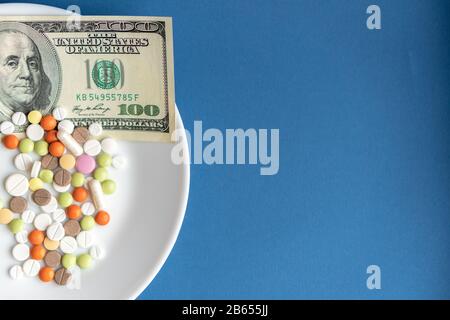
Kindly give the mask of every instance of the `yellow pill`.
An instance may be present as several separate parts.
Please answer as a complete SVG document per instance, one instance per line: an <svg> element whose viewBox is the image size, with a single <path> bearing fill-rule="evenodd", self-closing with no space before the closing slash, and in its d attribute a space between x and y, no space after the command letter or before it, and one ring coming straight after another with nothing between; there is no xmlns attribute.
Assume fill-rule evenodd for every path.
<svg viewBox="0 0 450 320"><path fill-rule="evenodd" d="M13 217L13 213L9 209L5 208L1 209L0 210L0 224L4 224L4 225L8 224L12 221Z"/></svg>
<svg viewBox="0 0 450 320"><path fill-rule="evenodd" d="M70 154L66 154L62 156L59 161L60 166L64 169L69 170L75 167L76 160L74 156Z"/></svg>
<svg viewBox="0 0 450 320"><path fill-rule="evenodd" d="M39 111L35 110L32 110L28 115L28 121L33 124L37 124L41 121L42 115Z"/></svg>
<svg viewBox="0 0 450 320"><path fill-rule="evenodd" d="M38 178L32 178L29 182L29 187L31 191L35 191L43 188L44 184L42 180Z"/></svg>
<svg viewBox="0 0 450 320"><path fill-rule="evenodd" d="M47 250L52 251L57 250L59 248L60 242L58 241L51 240L46 237L44 240L44 246Z"/></svg>

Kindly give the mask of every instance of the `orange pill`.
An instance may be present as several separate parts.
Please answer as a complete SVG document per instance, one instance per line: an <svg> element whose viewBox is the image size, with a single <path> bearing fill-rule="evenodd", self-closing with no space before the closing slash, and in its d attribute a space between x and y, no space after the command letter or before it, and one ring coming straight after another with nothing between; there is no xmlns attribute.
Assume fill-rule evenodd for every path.
<svg viewBox="0 0 450 320"><path fill-rule="evenodd" d="M51 143L50 144L48 149L49 151L49 153L55 157L61 157L64 153L65 149L64 145L60 142L59 141L55 141Z"/></svg>
<svg viewBox="0 0 450 320"><path fill-rule="evenodd" d="M40 125L45 131L49 131L52 130L56 127L57 123L56 119L51 115L46 115L41 119L40 124Z"/></svg>
<svg viewBox="0 0 450 320"><path fill-rule="evenodd" d="M66 214L69 219L77 219L81 217L81 210L80 206L76 205L70 205L66 210Z"/></svg>
<svg viewBox="0 0 450 320"><path fill-rule="evenodd" d="M100 210L97 214L95 218L96 223L100 225L106 225L108 224L110 220L110 216L109 215L106 211Z"/></svg>
<svg viewBox="0 0 450 320"><path fill-rule="evenodd" d="M2 140L5 147L9 149L15 149L17 148L19 143L19 139L14 135L5 135Z"/></svg>
<svg viewBox="0 0 450 320"><path fill-rule="evenodd" d="M51 143L57 141L58 141L57 136L57 130L51 130L45 133L45 141L50 144Z"/></svg>
<svg viewBox="0 0 450 320"><path fill-rule="evenodd" d="M78 202L83 202L87 199L89 194L86 188L82 187L76 187L73 191L72 195L74 200Z"/></svg>
<svg viewBox="0 0 450 320"><path fill-rule="evenodd" d="M40 270L39 275L39 277L41 281L45 282L49 282L53 280L55 275L55 273L53 269L49 267L44 267Z"/></svg>
<svg viewBox="0 0 450 320"><path fill-rule="evenodd" d="M33 246L30 251L31 258L40 261L38 260L42 260L45 257L46 253L46 249L41 245L35 245L37 246Z"/></svg>
<svg viewBox="0 0 450 320"><path fill-rule="evenodd" d="M45 238L45 236L43 232L38 230L34 230L29 233L28 238L29 242L33 245L38 245L42 244Z"/></svg>

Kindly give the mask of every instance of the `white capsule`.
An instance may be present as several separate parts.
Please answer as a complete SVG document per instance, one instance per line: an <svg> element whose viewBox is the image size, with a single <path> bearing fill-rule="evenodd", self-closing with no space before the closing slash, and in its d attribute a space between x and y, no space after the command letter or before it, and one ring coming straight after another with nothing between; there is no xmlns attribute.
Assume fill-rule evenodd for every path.
<svg viewBox="0 0 450 320"><path fill-rule="evenodd" d="M22 243L20 243L13 247L12 253L13 257L18 261L24 261L29 258L30 252L30 248L26 245Z"/></svg>
<svg viewBox="0 0 450 320"><path fill-rule="evenodd" d="M64 210L62 209L57 209L52 213L52 217L54 221L61 223L62 222L66 219L66 214Z"/></svg>
<svg viewBox="0 0 450 320"><path fill-rule="evenodd" d="M83 149L81 145L68 133L62 130L57 132L57 137L73 155L77 157L83 154Z"/></svg>
<svg viewBox="0 0 450 320"><path fill-rule="evenodd" d="M44 129L38 124L32 124L27 127L26 132L27 137L33 141L38 141L42 139L44 135Z"/></svg>
<svg viewBox="0 0 450 320"><path fill-rule="evenodd" d="M24 125L27 121L27 119L26 115L22 112L15 112L12 116L12 122L16 125L20 126Z"/></svg>
<svg viewBox="0 0 450 320"><path fill-rule="evenodd" d="M34 211L27 209L21 215L21 219L22 219L24 223L28 224L32 224L34 220L36 215Z"/></svg>
<svg viewBox="0 0 450 320"><path fill-rule="evenodd" d="M15 265L9 269L9 275L12 280L18 280L23 278L24 274L22 267L18 265Z"/></svg>
<svg viewBox="0 0 450 320"><path fill-rule="evenodd" d="M69 134L70 136L73 132L75 127L73 122L69 120L65 119L65 120L60 121L58 125L58 129L59 131L63 131Z"/></svg>
<svg viewBox="0 0 450 320"><path fill-rule="evenodd" d="M70 254L74 252L78 249L78 245L76 239L72 237L66 236L60 242L60 249L61 249L63 253Z"/></svg>
<svg viewBox="0 0 450 320"><path fill-rule="evenodd" d="M60 107L58 107L54 109L52 113L54 118L58 121L61 121L65 119L67 113L66 110Z"/></svg>
<svg viewBox="0 0 450 320"><path fill-rule="evenodd" d="M90 216L94 214L95 212L95 207L93 203L89 201L87 201L81 205L81 210L84 216Z"/></svg>
<svg viewBox="0 0 450 320"><path fill-rule="evenodd" d="M84 152L87 154L91 156L96 156L101 152L102 148L100 142L97 140L92 139L87 141L86 141L83 146Z"/></svg>
<svg viewBox="0 0 450 320"><path fill-rule="evenodd" d="M65 230L62 224L57 222L58 223L54 223L48 227L46 234L49 239L55 241L60 241L65 235Z"/></svg>
<svg viewBox="0 0 450 320"><path fill-rule="evenodd" d="M89 181L88 185L90 192L91 197L93 201L94 205L97 210L100 210L105 208L104 196L101 184L98 180L92 179L94 180Z"/></svg>
<svg viewBox="0 0 450 320"><path fill-rule="evenodd" d="M31 156L25 153L21 153L17 155L14 160L14 163L17 169L23 171L27 171L31 168L33 161Z"/></svg>
<svg viewBox="0 0 450 320"><path fill-rule="evenodd" d="M37 178L39 175L41 167L41 161L34 161L31 171L31 178Z"/></svg>
<svg viewBox="0 0 450 320"><path fill-rule="evenodd" d="M50 201L47 205L43 206L41 206L41 208L44 212L48 213L52 213L57 209L58 205L57 201L55 197L52 197Z"/></svg>
<svg viewBox="0 0 450 320"><path fill-rule="evenodd" d="M52 220L49 214L44 214L46 213L37 215L35 219L34 220L34 225L36 229L41 231L45 231L52 222Z"/></svg>
<svg viewBox="0 0 450 320"><path fill-rule="evenodd" d="M106 138L102 140L101 145L103 151L111 155L115 154L117 152L118 146L116 141L112 138Z"/></svg>
<svg viewBox="0 0 450 320"><path fill-rule="evenodd" d="M26 276L31 277L37 276L40 270L40 265L39 261L31 259L30 259L26 261L25 262L22 267L23 271Z"/></svg>
<svg viewBox="0 0 450 320"><path fill-rule="evenodd" d="M28 242L28 232L24 230L21 231L15 234L15 238L18 243L20 244L24 244Z"/></svg>
<svg viewBox="0 0 450 320"><path fill-rule="evenodd" d="M89 127L89 131L92 136L96 137L101 135L103 131L102 125L99 123L92 123Z"/></svg>
<svg viewBox="0 0 450 320"><path fill-rule="evenodd" d="M125 167L127 163L126 158L122 156L118 155L116 156L114 156L112 160L112 166L117 169L120 169Z"/></svg>
<svg viewBox="0 0 450 320"><path fill-rule="evenodd" d="M0 125L0 132L3 134L8 135L13 133L15 129L15 127L13 123L9 121L3 121Z"/></svg>
<svg viewBox="0 0 450 320"><path fill-rule="evenodd" d="M103 258L105 254L104 249L98 246L92 246L89 251L89 253L92 258L96 260L99 260Z"/></svg>

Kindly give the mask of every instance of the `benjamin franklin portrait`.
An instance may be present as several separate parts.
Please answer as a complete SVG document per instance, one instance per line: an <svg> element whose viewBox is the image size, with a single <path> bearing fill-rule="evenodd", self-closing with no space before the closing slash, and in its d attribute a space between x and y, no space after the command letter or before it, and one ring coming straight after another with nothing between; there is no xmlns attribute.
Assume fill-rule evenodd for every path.
<svg viewBox="0 0 450 320"><path fill-rule="evenodd" d="M12 26L16 27L11 29L11 23L0 23L0 121L9 120L14 112L21 111L26 113L32 110L39 110L45 113L49 112L54 104L59 91L60 80L59 63L56 54L52 51L47 39L42 35L24 25L18 23ZM53 82L47 73L49 70L53 76ZM44 49L44 55L40 50ZM35 40L41 37L40 41Z"/></svg>

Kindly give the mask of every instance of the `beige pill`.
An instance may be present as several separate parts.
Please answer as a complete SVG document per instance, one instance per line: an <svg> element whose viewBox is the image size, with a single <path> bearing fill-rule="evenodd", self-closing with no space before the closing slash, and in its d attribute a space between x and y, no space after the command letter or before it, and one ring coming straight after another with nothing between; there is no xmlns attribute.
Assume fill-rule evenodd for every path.
<svg viewBox="0 0 450 320"><path fill-rule="evenodd" d="M44 246L47 250L52 251L56 250L58 249L60 244L59 241L50 240L50 239L46 237L44 240Z"/></svg>
<svg viewBox="0 0 450 320"><path fill-rule="evenodd" d="M12 211L6 208L2 208L4 209L0 209L0 224L4 224L4 225L8 224L12 221L13 217L13 215Z"/></svg>
<svg viewBox="0 0 450 320"><path fill-rule="evenodd" d="M70 170L74 168L75 166L76 160L74 156L70 154L65 154L59 159L59 163L62 168L68 170Z"/></svg>

